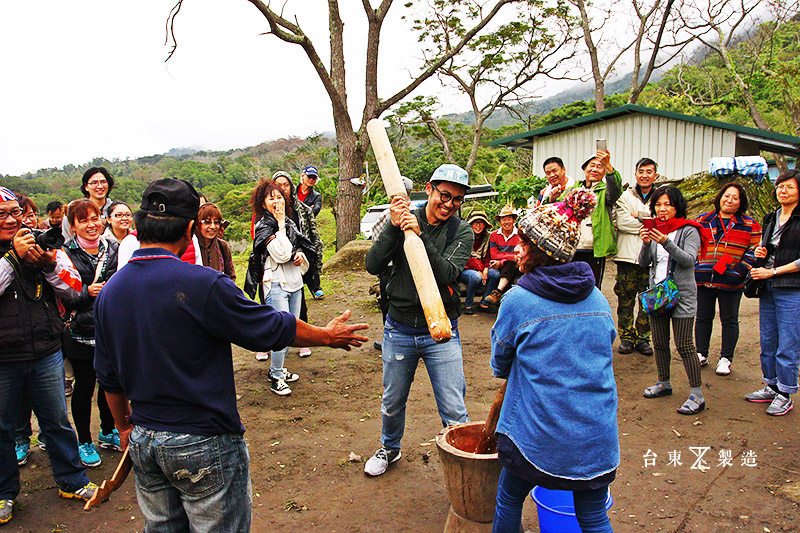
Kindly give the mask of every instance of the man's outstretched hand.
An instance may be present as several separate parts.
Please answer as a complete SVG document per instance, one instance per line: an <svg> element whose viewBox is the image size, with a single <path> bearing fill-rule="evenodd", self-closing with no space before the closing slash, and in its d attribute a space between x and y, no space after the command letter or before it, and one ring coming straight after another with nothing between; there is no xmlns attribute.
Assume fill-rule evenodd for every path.
<svg viewBox="0 0 800 533"><path fill-rule="evenodd" d="M368 338L356 332L366 329L370 326L366 323L348 324L347 321L351 315L351 310L346 310L339 316L330 321L324 329L330 337L327 345L331 347L344 349L349 351L353 347L359 347L362 343L367 341Z"/></svg>

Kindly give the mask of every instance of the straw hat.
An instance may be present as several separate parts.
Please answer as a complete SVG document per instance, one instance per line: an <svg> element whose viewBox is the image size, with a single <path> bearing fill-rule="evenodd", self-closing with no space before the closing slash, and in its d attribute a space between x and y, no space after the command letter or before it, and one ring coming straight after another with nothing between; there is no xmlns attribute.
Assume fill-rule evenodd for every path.
<svg viewBox="0 0 800 533"><path fill-rule="evenodd" d="M484 223L488 228L492 228L492 224L489 221L487 216L485 212L481 210L476 210L471 213L467 219L467 223L471 225L474 222L480 221Z"/></svg>
<svg viewBox="0 0 800 533"><path fill-rule="evenodd" d="M506 204L501 210L495 217L496 220L499 221L501 217L508 216L512 216L516 219L518 215L513 208L511 204Z"/></svg>

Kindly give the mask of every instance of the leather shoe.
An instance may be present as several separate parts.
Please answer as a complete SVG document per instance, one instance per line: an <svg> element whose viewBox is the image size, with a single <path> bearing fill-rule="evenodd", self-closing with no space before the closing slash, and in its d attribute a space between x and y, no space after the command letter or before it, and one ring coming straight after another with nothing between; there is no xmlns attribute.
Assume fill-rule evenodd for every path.
<svg viewBox="0 0 800 533"><path fill-rule="evenodd" d="M634 346L632 342L627 340L622 340L618 348L618 353L623 354L629 354L633 352L634 348Z"/></svg>
<svg viewBox="0 0 800 533"><path fill-rule="evenodd" d="M645 340L637 342L635 346L635 350L641 354L647 356L653 355L653 350L649 342Z"/></svg>

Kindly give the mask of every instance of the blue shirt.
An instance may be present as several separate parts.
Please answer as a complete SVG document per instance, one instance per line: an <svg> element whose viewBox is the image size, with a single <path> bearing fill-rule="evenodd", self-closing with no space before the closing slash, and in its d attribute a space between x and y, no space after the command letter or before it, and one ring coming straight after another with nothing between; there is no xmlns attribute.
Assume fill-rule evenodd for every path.
<svg viewBox="0 0 800 533"><path fill-rule="evenodd" d="M254 352L282 348L292 343L296 333L296 318L290 313L280 312L252 301L225 275L210 268L186 263L163 248L144 248L134 252L130 262L110 279L95 302L96 337L95 365L98 381L105 391L125 394L131 403L133 423L150 429L198 435L213 435L244 432L237 408L231 347L231 342Z"/></svg>

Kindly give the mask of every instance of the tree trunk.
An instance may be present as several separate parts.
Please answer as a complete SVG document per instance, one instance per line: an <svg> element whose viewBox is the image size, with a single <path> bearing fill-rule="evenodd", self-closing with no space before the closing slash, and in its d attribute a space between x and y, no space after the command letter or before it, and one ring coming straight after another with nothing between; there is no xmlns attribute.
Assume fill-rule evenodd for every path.
<svg viewBox="0 0 800 533"><path fill-rule="evenodd" d="M484 117L479 113L475 115L476 121L474 128L474 133L471 151L465 169L470 175L476 161L481 138L482 136L482 129L484 121Z"/></svg>
<svg viewBox="0 0 800 533"><path fill-rule="evenodd" d="M439 140L445 155L449 163L453 164L457 164L454 158L447 139L446 136L441 128L435 118L428 114L421 114L421 117L431 133Z"/></svg>
<svg viewBox="0 0 800 533"><path fill-rule="evenodd" d="M335 208L336 230L336 247L337 251L359 234L361 213L362 188L352 183L350 179L358 177L362 174L365 160L365 153L359 148L357 135L349 125L344 125L344 132L337 127L339 172L338 176L337 193Z"/></svg>
<svg viewBox="0 0 800 533"><path fill-rule="evenodd" d="M595 90L596 112L603 111L605 107L604 102L604 78L599 62L597 48L592 39L590 21L586 9L586 4L584 0L575 0L574 4L579 10L584 40L590 59L593 77L595 84Z"/></svg>

